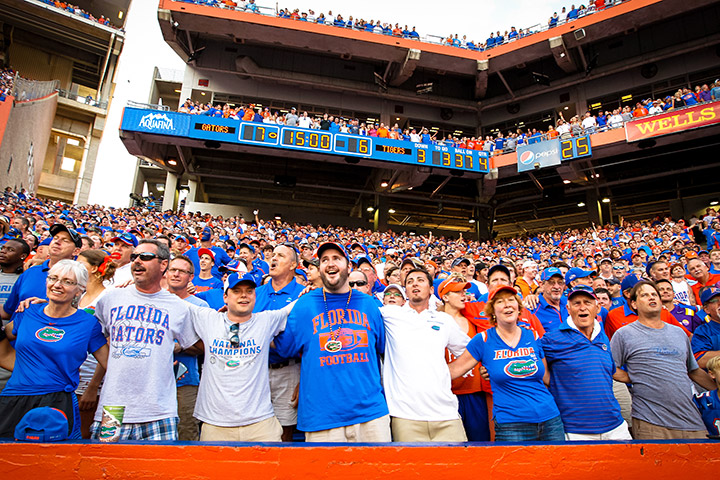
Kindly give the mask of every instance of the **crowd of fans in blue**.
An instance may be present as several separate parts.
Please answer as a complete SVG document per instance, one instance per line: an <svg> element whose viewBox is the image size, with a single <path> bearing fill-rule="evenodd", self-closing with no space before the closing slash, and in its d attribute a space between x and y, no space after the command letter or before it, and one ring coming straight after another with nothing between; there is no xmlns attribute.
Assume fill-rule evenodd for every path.
<svg viewBox="0 0 720 480"><path fill-rule="evenodd" d="M0 395L0 437L18 437L18 428L43 427L22 418L37 407L51 406L66 412L68 435L101 437L102 406L124 406L123 439L227 441L290 441L296 425L308 441L555 441L623 439L696 438L719 434L715 420L720 410L716 381L720 379L720 221L715 207L686 220L666 217L495 240L481 240L297 223L236 217L93 205L81 206L40 199L8 188L0 204L0 296L3 319L10 321L0 338L0 365L13 371Z"/></svg>

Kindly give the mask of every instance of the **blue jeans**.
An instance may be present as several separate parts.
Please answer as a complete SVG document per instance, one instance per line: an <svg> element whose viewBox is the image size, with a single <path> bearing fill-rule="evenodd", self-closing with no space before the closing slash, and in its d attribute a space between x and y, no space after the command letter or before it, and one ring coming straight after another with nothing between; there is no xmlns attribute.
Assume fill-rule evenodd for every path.
<svg viewBox="0 0 720 480"><path fill-rule="evenodd" d="M565 441L564 426L560 416L558 416L544 422L538 423L501 423L495 422L495 441L500 442L524 442L533 441L554 442Z"/></svg>

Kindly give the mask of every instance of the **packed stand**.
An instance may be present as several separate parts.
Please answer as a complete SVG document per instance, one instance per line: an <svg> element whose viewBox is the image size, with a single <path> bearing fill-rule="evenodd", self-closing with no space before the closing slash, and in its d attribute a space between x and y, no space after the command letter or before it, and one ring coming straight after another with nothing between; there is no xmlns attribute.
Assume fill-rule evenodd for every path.
<svg viewBox="0 0 720 480"><path fill-rule="evenodd" d="M442 44L475 51L482 51L515 41L520 38L542 31L547 30L605 9L614 5L622 3L622 0L591 0L587 6L582 4L578 7L572 5L569 10L564 6L560 13L554 12L545 26L539 25L518 30L513 26L510 30L491 32L485 42L477 42L468 39L467 35L451 34L447 37L440 37L433 35L426 35L422 41ZM306 12L299 9L280 8L275 11L275 15L281 18L327 25L342 28L416 40L421 40L420 34L416 31L415 27L410 28L406 25L378 20L368 20L333 14L332 9L326 13L317 13L310 8ZM256 4L255 0L175 0L183 2L260 14L263 7ZM435 37L440 41L432 41Z"/></svg>
<svg viewBox="0 0 720 480"><path fill-rule="evenodd" d="M110 20L102 15L98 18L94 16L90 13L75 5L69 3L56 0L41 0L42 3L52 6L69 13L74 14L86 19L109 27L115 29L120 29L108 21Z"/></svg>
<svg viewBox="0 0 720 480"><path fill-rule="evenodd" d="M499 240L484 241L294 223L260 219L257 209L252 219L130 208L70 205L7 189L1 203L0 298L4 329L0 331L2 377L0 437L27 439L55 432L55 439L89 437L102 440L290 441L303 434L306 442L409 442L630 440L703 438L718 434L720 357L720 220L714 207L686 221L666 217Z"/></svg>
<svg viewBox="0 0 720 480"><path fill-rule="evenodd" d="M5 101L6 96L12 95L16 73L12 68L8 67L2 67L0 70L0 101Z"/></svg>

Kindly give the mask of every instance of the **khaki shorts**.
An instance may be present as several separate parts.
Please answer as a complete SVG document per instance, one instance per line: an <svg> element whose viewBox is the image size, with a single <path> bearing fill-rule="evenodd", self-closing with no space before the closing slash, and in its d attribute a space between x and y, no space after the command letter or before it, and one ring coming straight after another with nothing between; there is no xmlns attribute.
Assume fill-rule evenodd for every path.
<svg viewBox="0 0 720 480"><path fill-rule="evenodd" d="M253 424L235 427L222 427L204 423L201 429L200 441L226 441L249 442L281 442L282 427L275 416L269 418Z"/></svg>
<svg viewBox="0 0 720 480"><path fill-rule="evenodd" d="M392 417L392 433L393 441L398 442L467 442L467 437L461 419L450 420L446 421L423 421L403 419L396 417Z"/></svg>
<svg viewBox="0 0 720 480"><path fill-rule="evenodd" d="M637 440L679 439L707 439L707 430L697 431L688 431L671 429L652 424L648 422L635 418L633 418L632 428L631 426L633 437Z"/></svg>
<svg viewBox="0 0 720 480"><path fill-rule="evenodd" d="M390 421L389 415L384 416L367 422L356 424L331 429L305 433L306 442L370 443L383 442L391 442Z"/></svg>
<svg viewBox="0 0 720 480"><path fill-rule="evenodd" d="M297 363L276 369L269 369L269 381L271 393L271 400L276 417L282 426L293 426L297 424L297 407L292 407L292 397L297 386L300 380L300 374L301 364Z"/></svg>

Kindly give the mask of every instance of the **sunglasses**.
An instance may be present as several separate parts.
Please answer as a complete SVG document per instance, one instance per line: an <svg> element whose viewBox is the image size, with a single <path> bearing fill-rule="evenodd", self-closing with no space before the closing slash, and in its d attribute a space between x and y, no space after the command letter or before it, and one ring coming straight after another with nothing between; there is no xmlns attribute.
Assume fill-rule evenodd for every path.
<svg viewBox="0 0 720 480"><path fill-rule="evenodd" d="M363 280L364 281L349 281L349 286L352 288L356 286L363 287L361 286L365 286L369 283L368 282Z"/></svg>
<svg viewBox="0 0 720 480"><path fill-rule="evenodd" d="M139 258L141 261L146 262L155 259L161 260L165 260L165 259L158 256L157 254L148 252L144 252L142 253L132 253L130 256L130 261L134 261Z"/></svg>
<svg viewBox="0 0 720 480"><path fill-rule="evenodd" d="M614 265L613 270L624 270L625 268L626 267L619 266L615 266Z"/></svg>
<svg viewBox="0 0 720 480"><path fill-rule="evenodd" d="M386 297L390 296L391 297L402 297L402 294L397 292L388 292L383 295Z"/></svg>
<svg viewBox="0 0 720 480"><path fill-rule="evenodd" d="M239 324L235 323L233 323L230 327L230 336L229 340L233 348L238 348L239 346L239 333L238 335L239 328Z"/></svg>

